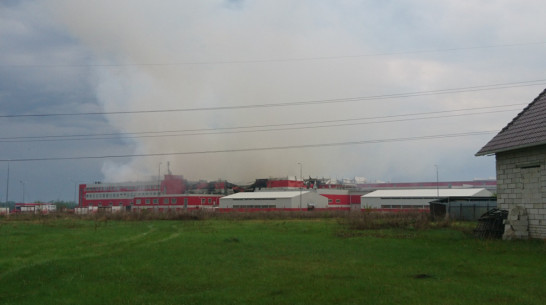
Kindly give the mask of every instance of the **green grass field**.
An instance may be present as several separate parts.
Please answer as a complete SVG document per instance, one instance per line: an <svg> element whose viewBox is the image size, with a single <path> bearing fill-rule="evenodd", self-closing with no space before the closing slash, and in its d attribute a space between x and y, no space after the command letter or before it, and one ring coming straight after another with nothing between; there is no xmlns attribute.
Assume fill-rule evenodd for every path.
<svg viewBox="0 0 546 305"><path fill-rule="evenodd" d="M542 241L520 241L476 240L469 234L471 224L432 229L390 229L352 230L340 219L244 220L209 219L205 220L97 221L71 218L59 219L42 218L34 220L0 220L0 304L345 304L544 304L546 297L546 243Z"/></svg>

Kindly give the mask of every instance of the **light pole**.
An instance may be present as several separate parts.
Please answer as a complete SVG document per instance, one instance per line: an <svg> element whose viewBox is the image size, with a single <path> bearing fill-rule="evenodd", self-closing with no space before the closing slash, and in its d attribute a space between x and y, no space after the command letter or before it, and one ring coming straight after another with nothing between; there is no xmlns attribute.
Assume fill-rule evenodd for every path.
<svg viewBox="0 0 546 305"><path fill-rule="evenodd" d="M160 195L161 191L161 178L160 174L161 166L162 162L159 162L158 169L158 196Z"/></svg>
<svg viewBox="0 0 546 305"><path fill-rule="evenodd" d="M25 182L21 180L20 181L21 185L22 183L22 203L25 203Z"/></svg>
<svg viewBox="0 0 546 305"><path fill-rule="evenodd" d="M6 205L9 206L8 204L9 194L9 188L10 172L10 162L8 161L7 173L6 188Z"/></svg>
<svg viewBox="0 0 546 305"><path fill-rule="evenodd" d="M301 211L302 205L302 187L300 184L300 201L299 208ZM298 164L300 167L300 178L302 181L303 184L302 171L302 163L300 162L298 162Z"/></svg>
<svg viewBox="0 0 546 305"><path fill-rule="evenodd" d="M440 203L439 188L439 178L438 169L438 165L434 165L436 169L436 182L437 198L437 202ZM446 213L445 218L448 219L449 219L449 210L450 208L449 203L449 199L446 205Z"/></svg>
<svg viewBox="0 0 546 305"><path fill-rule="evenodd" d="M76 197L78 189L78 182L74 182L74 204L78 206L79 206L79 203L76 202Z"/></svg>
<svg viewBox="0 0 546 305"><path fill-rule="evenodd" d="M438 169L438 165L434 165L436 169L436 184L437 196L438 201L439 199L439 182Z"/></svg>

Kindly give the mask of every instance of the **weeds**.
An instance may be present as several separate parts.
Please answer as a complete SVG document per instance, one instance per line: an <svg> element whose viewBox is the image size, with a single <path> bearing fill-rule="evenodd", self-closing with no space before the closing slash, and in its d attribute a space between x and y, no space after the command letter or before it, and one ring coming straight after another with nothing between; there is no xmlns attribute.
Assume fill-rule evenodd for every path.
<svg viewBox="0 0 546 305"><path fill-rule="evenodd" d="M450 227L450 221L432 222L430 215L426 213L418 212L376 212L364 211L361 213L350 213L347 217L340 219L340 223L347 225L349 229L358 230L396 229L407 229L422 230L434 227Z"/></svg>
<svg viewBox="0 0 546 305"><path fill-rule="evenodd" d="M151 210L142 210L142 211L107 213L97 213L82 215L78 215L66 213L52 213L47 215L23 214L16 214L4 219L7 221L28 221L48 225L60 219L65 220L73 225L75 220L93 220L95 228L106 225L110 221L147 221L164 220L187 221L199 221L213 219L232 221L259 220L288 220L311 219L335 219L351 231L390 229L421 230L433 228L447 228L452 227L452 221L448 220L433 221L428 213L418 212L379 212L368 210L358 212L342 211L303 211L299 212L289 211L239 212L218 212L206 210L176 211L158 212Z"/></svg>

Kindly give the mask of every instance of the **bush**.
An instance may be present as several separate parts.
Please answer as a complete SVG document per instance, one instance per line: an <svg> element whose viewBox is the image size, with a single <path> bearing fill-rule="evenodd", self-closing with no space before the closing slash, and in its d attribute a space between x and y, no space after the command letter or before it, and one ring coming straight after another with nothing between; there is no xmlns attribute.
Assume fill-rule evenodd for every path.
<svg viewBox="0 0 546 305"><path fill-rule="evenodd" d="M364 211L360 213L352 213L342 220L350 229L357 230L369 230L393 228L406 229L426 229L432 226L431 216L427 213L419 212L386 212Z"/></svg>

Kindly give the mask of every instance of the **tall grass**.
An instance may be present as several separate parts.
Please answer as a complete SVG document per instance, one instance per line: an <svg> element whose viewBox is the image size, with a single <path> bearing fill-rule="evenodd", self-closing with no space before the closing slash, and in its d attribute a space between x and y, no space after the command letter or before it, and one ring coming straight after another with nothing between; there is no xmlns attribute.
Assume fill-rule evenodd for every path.
<svg viewBox="0 0 546 305"><path fill-rule="evenodd" d="M162 220L206 220L210 219L231 220L249 220L300 219L321 219L346 217L351 213L347 211L314 211L310 212L306 211L291 211L237 212L217 212L205 209L198 210L176 211L166 211L158 212L151 210L147 210L128 212L91 213L79 215L71 213L59 213L41 214L23 213L13 214L9 216L0 216L0 219L18 221L16 220L33 221L62 219L73 218L71 219L113 221L139 221Z"/></svg>
<svg viewBox="0 0 546 305"><path fill-rule="evenodd" d="M166 220L191 221L199 221L215 219L232 221L253 220L283 220L306 219L336 219L342 224L353 230L368 230L393 228L404 229L415 229L419 230L442 227L450 227L452 222L448 220L433 221L429 213L421 212L380 212L367 210L363 211L299 211L230 212L216 212L209 210L199 210L156 212L149 210L143 210L136 212L96 213L80 215L65 213L53 213L45 215L37 214L17 214L1 218L5 221L20 221L45 222L63 219L69 219L88 220L101 222L114 221L143 221Z"/></svg>
<svg viewBox="0 0 546 305"><path fill-rule="evenodd" d="M360 213L351 213L341 219L341 223L347 225L350 229L359 230L370 230L396 228L397 229L415 229L422 230L431 228L448 227L453 223L449 219L438 221L432 221L430 214L422 212L384 212L364 211Z"/></svg>

